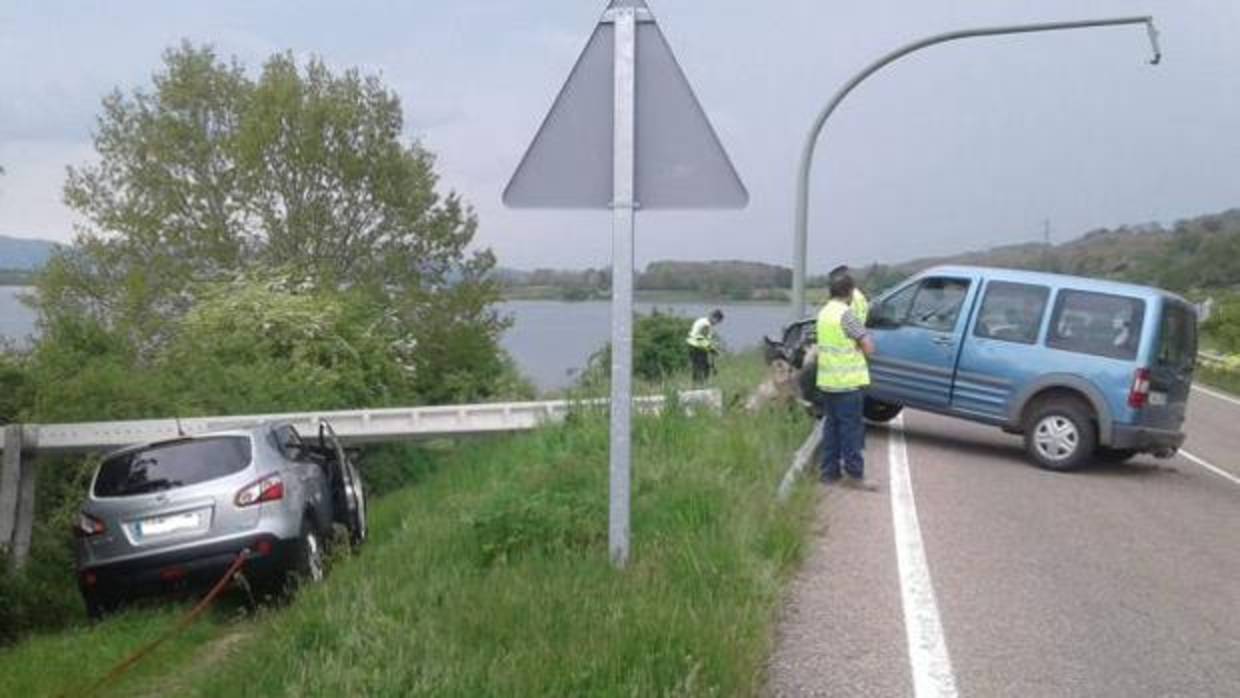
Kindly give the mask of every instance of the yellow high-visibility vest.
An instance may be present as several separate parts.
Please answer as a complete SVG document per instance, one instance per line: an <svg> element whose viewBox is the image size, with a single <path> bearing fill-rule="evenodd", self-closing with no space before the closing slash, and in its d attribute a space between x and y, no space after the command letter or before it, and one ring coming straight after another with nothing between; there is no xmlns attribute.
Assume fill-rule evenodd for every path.
<svg viewBox="0 0 1240 698"><path fill-rule="evenodd" d="M849 305L839 300L833 299L822 308L817 320L817 387L828 392L841 392L859 389L870 385L870 380L866 358L853 339L845 334L842 324L844 313L850 310Z"/></svg>
<svg viewBox="0 0 1240 698"><path fill-rule="evenodd" d="M868 300L860 289L854 288L851 304L851 309L854 315L862 324L866 323L868 316Z"/></svg>
<svg viewBox="0 0 1240 698"><path fill-rule="evenodd" d="M713 347L712 326L708 318L703 317L698 319L694 322L690 331L685 341L689 346L705 350L709 350Z"/></svg>

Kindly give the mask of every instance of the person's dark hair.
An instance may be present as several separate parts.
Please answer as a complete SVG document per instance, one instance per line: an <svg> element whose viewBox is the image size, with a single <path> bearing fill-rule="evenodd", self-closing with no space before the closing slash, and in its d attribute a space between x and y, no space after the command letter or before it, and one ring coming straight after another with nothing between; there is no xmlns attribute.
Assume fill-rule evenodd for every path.
<svg viewBox="0 0 1240 698"><path fill-rule="evenodd" d="M831 297L835 299L849 300L852 296L855 288L855 283L851 276L847 273L843 273L829 278L829 292Z"/></svg>
<svg viewBox="0 0 1240 698"><path fill-rule="evenodd" d="M850 274L850 268L846 265L839 265L828 272L828 281L833 280L841 276L848 275Z"/></svg>
<svg viewBox="0 0 1240 698"><path fill-rule="evenodd" d="M721 322L724 318L723 312L719 309L713 309L709 315L709 319L710 319L712 323L717 323Z"/></svg>

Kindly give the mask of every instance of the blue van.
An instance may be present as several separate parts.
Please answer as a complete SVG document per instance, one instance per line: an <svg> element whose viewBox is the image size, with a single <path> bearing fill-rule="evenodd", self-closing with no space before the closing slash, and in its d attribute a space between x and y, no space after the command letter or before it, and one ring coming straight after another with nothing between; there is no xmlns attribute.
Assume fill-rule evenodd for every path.
<svg viewBox="0 0 1240 698"><path fill-rule="evenodd" d="M979 267L955 266L932 268L896 286L872 302L867 322L877 349L870 359L872 385L867 394L866 416L874 421L888 421L907 406L997 426L1023 436L1028 454L1040 467L1068 471L1095 460L1121 462L1141 452L1171 457L1184 441L1183 425L1196 357L1196 309L1181 297L1154 288L1061 275ZM811 320L788 329L802 343L813 336Z"/></svg>

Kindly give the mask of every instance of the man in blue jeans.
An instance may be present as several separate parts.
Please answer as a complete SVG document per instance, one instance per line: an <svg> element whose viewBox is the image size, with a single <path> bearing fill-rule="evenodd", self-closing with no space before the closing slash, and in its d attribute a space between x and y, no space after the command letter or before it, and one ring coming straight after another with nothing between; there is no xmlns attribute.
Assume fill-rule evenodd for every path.
<svg viewBox="0 0 1240 698"><path fill-rule="evenodd" d="M838 481L841 476L841 464L847 477L846 484L868 490L876 488L864 479L864 426L863 414L864 390L870 382L866 357L874 351L873 341L851 307L855 286L850 274L844 273L830 279L830 298L817 317L817 385L824 413L822 479L826 482Z"/></svg>

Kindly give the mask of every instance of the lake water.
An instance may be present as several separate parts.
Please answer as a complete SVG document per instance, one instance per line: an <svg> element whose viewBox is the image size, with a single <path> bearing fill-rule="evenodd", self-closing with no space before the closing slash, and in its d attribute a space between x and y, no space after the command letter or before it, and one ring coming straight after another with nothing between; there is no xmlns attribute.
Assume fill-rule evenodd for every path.
<svg viewBox="0 0 1240 698"><path fill-rule="evenodd" d="M606 301L574 302L544 301L508 301L500 304L501 313L514 319L513 325L502 338L502 344L513 356L522 371L543 391L568 386L592 354L610 339L610 303ZM691 318L699 317L718 306L725 314L725 322L717 329L730 350L738 350L760 345L764 335L775 335L788 318L788 305L781 304L636 303L637 312L649 313L653 308ZM0 286L0 335L19 341L33 333L35 315L16 298L30 289Z"/></svg>
<svg viewBox="0 0 1240 698"><path fill-rule="evenodd" d="M610 339L610 302L509 301L500 304L503 313L512 317L515 322L502 339L502 344L514 357L523 372L542 390L565 387L574 380L573 374L582 368L590 355L605 345ZM718 307L725 313L725 320L717 329L730 351L759 346L764 335L776 335L789 318L789 305L780 304L635 303L638 312L649 313L653 308L691 318L699 317Z"/></svg>
<svg viewBox="0 0 1240 698"><path fill-rule="evenodd" d="M29 291L29 288L22 287L0 286L0 336L15 341L21 344L34 332L35 314L31 309L21 303L19 299L20 295Z"/></svg>

